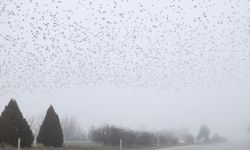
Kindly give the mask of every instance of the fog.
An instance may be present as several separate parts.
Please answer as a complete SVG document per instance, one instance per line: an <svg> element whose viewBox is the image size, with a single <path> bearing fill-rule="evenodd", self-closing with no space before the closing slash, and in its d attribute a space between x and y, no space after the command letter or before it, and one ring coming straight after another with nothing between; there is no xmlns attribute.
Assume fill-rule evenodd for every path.
<svg viewBox="0 0 250 150"><path fill-rule="evenodd" d="M21 2L14 0L0 3L0 112L4 109L10 99L15 97L25 117L44 115L48 107L52 104L60 117L67 116L76 116L86 131L93 125L112 124L127 127L138 130L158 131L167 129L172 130L186 129L196 137L201 125L206 124L212 131L212 135L216 133L227 137L232 141L246 141L250 138L246 131L250 121L250 54L250 2L246 0L236 1L178 1L151 0L147 1L135 0L102 1L70 0L61 1L53 0L40 1L36 2L26 0Z"/></svg>
<svg viewBox="0 0 250 150"><path fill-rule="evenodd" d="M235 89L221 90L215 91L214 89L210 91L211 92L198 90L173 93L157 93L146 91L117 90L109 88L99 89L68 89L60 90L51 94L43 94L39 93L33 94L16 95L15 97L24 115L28 117L32 115L45 115L45 112L50 104L54 106L60 117L72 115L77 117L86 131L88 130L91 125L113 124L139 130L157 131L165 129L175 130L186 129L196 136L201 125L206 124L211 128L212 134L217 133L226 136L232 141L245 141L248 139L247 134L247 128L249 121L249 110L248 106L250 105L249 96L250 96L246 89L241 89L241 91L235 91ZM7 104L11 96L2 96L0 109L3 110L3 106Z"/></svg>

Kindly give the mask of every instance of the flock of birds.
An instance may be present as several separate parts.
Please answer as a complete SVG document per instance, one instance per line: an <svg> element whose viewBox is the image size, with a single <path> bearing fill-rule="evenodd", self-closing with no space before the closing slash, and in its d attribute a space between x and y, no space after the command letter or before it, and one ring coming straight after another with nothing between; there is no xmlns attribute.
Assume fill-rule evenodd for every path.
<svg viewBox="0 0 250 150"><path fill-rule="evenodd" d="M48 91L76 86L87 87L92 86L97 87L109 85L118 88L137 88L167 91L176 90L191 87L204 87L217 85L246 83L250 81L250 0L223 0L217 1L207 0L119 0L12 0L5 0L0 2L0 94L42 91Z"/></svg>

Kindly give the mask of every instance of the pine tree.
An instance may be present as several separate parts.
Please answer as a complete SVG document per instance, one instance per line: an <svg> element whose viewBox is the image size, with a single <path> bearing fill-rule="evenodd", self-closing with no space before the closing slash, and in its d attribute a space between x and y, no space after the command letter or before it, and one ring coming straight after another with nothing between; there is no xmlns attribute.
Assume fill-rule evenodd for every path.
<svg viewBox="0 0 250 150"><path fill-rule="evenodd" d="M32 144L34 139L31 129L27 122L23 117L21 112L18 106L16 101L13 99L11 99L9 103L5 108L1 115L0 120L0 143L4 143L13 146L17 146L17 141L19 137L21 140L21 146L24 147L31 147Z"/></svg>
<svg viewBox="0 0 250 150"><path fill-rule="evenodd" d="M210 129L205 125L202 125L199 131L199 133L197 137L198 140L200 140L198 141L203 140L202 142L206 142L204 143L209 142Z"/></svg>
<svg viewBox="0 0 250 150"><path fill-rule="evenodd" d="M53 106L50 106L48 110L47 111L46 115L42 124L40 128L40 130L37 138L37 142L42 144L48 147L50 146L57 147L62 147L63 145L63 134L59 118L55 111L54 110Z"/></svg>

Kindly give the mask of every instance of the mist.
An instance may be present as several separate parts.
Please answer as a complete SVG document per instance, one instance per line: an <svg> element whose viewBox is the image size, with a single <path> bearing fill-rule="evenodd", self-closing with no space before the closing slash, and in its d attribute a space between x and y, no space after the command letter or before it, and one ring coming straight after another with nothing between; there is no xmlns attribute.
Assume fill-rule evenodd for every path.
<svg viewBox="0 0 250 150"><path fill-rule="evenodd" d="M156 131L165 130L176 130L185 129L190 132L195 136L197 136L200 126L204 124L208 125L212 131L211 135L217 133L224 135L232 142L248 141L247 128L250 116L248 107L250 103L249 98L249 93L246 89L234 88L220 89L202 90L194 89L183 91L168 93L158 93L140 90L136 91L127 90L117 90L106 87L102 89L79 89L81 88L59 90L50 94L46 93L42 93L17 95L15 97L18 102L23 113L26 117L40 115L45 115L45 111L50 104L54 105L60 117L61 116L76 116L85 130L87 132L92 125L112 124L127 127L138 130ZM9 96L1 96L1 111L8 102L11 97Z"/></svg>
<svg viewBox="0 0 250 150"><path fill-rule="evenodd" d="M202 125L207 125L211 131L210 136L217 134L227 137L230 142L245 142L250 140L248 129L250 122L250 28L250 0L234 1L206 1L192 0L188 1L176 0L169 1L161 0L109 0L105 1L99 0L53 0L37 1L27 0L21 1L13 0L0 2L0 111L2 112L12 97L16 100L21 111L28 121L30 117L44 116L48 107L52 104L60 118L67 116L73 116L78 119L82 127L87 133L92 126L99 126L109 124L141 131L150 131L159 132L165 130L173 131L184 130L189 132L196 138Z"/></svg>

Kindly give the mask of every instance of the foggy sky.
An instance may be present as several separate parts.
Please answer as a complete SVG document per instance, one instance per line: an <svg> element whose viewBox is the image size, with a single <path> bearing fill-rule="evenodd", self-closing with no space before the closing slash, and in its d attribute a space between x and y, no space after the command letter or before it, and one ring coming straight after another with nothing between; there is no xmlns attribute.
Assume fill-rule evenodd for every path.
<svg viewBox="0 0 250 150"><path fill-rule="evenodd" d="M200 90L181 92L169 94L159 94L143 91L117 90L105 88L106 89L94 89L90 90L77 88L78 89L69 89L56 92L52 94L44 94L38 93L34 94L16 95L15 97L25 117L44 115L49 105L52 104L55 108L60 117L69 116L76 116L79 120L86 132L92 124L96 126L107 123L131 128L133 129L155 131L168 129L169 130L173 130L186 129L196 136L201 125L204 124L208 125L212 131L211 135L217 133L226 136L231 140L236 141L243 141L247 140L247 135L246 128L249 122L249 99L250 95L247 89L241 89L241 91L236 91L238 88L224 90L220 88L220 92L212 90L209 92ZM10 96L1 96L0 110L3 110L3 106L8 103Z"/></svg>
<svg viewBox="0 0 250 150"><path fill-rule="evenodd" d="M12 97L16 99L23 113L27 117L45 113L50 104L54 106L59 116L77 116L86 131L92 125L100 125L104 123L108 123L137 129L154 130L186 128L196 136L201 125L206 124L212 129L212 135L216 132L233 140L247 140L246 129L250 121L250 96L249 91L250 83L250 1L245 0L239 1L205 1L195 0L191 1L139 0L97 1L79 0L48 0L35 2L31 0L18 1L18 0L0 2L0 112Z"/></svg>

